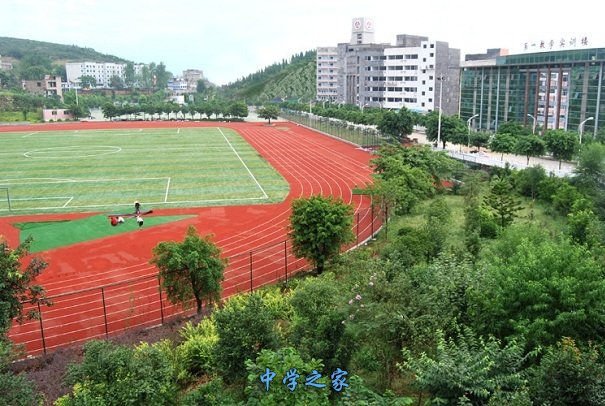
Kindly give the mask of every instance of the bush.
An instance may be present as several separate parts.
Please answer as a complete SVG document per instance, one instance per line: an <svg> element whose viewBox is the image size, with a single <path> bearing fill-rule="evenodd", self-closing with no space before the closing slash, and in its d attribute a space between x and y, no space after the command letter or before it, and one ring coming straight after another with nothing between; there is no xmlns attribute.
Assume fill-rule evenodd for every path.
<svg viewBox="0 0 605 406"><path fill-rule="evenodd" d="M219 339L216 345L216 355L217 367L221 371L226 382L234 382L246 376L245 365L246 360L255 358L257 353L263 349L276 349L278 344L278 336L274 328L275 320L270 310L265 304L259 293L254 293L247 295L237 296L228 301L225 307L215 312L214 316Z"/></svg>
<svg viewBox="0 0 605 406"><path fill-rule="evenodd" d="M222 380L218 378L199 386L192 391L188 392L180 401L180 405L185 406L197 406L201 405L208 406L229 406L238 404L224 389Z"/></svg>
<svg viewBox="0 0 605 406"><path fill-rule="evenodd" d="M178 350L181 355L184 368L191 376L199 376L212 373L216 366L215 351L218 340L218 336L213 318L206 318L196 325L188 321L180 332L181 337L185 340L179 345Z"/></svg>

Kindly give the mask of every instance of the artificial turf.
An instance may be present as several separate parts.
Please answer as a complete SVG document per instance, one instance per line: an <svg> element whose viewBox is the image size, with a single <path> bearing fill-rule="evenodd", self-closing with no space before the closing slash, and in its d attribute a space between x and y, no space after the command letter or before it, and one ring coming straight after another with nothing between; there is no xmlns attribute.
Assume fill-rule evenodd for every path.
<svg viewBox="0 0 605 406"><path fill-rule="evenodd" d="M30 252L38 252L82 242L133 231L140 229L134 218L127 218L124 223L117 226L111 226L107 215L102 214L74 220L42 222L36 222L16 223L13 225L21 230L20 234L20 238L22 242L29 236L33 236L33 242L30 248ZM143 228L153 227L157 225L189 218L194 216L180 215L182 216L145 216Z"/></svg>
<svg viewBox="0 0 605 406"><path fill-rule="evenodd" d="M0 133L0 215L53 212L109 211L131 206L134 199L156 208L268 203L282 201L288 193L288 183L233 129L215 128L128 129Z"/></svg>

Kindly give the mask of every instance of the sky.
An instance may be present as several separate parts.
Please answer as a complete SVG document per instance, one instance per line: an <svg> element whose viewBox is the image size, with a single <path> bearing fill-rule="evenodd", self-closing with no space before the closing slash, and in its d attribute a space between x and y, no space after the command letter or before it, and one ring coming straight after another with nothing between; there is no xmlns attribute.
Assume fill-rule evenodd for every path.
<svg viewBox="0 0 605 406"><path fill-rule="evenodd" d="M20 38L93 48L99 52L113 55L139 63L164 62L170 72L178 76L184 69L201 69L208 80L218 85L229 83L295 54L323 46L333 46L350 40L353 17L373 18L376 42L394 44L397 33L427 36L430 40L447 41L451 47L461 49L461 54L485 52L486 48L507 48L513 53L522 52L525 44L554 41L558 48L561 39L577 38L578 46L581 38L586 37L590 46L605 47L605 25L602 21L602 9L595 1L527 0L448 0L304 0L183 0L174 2L158 0L2 0L0 36Z"/></svg>

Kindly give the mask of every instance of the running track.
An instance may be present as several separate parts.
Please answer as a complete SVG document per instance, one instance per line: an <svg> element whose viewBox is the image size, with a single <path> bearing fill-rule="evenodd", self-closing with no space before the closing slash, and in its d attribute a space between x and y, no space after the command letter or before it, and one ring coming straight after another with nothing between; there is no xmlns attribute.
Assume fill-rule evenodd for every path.
<svg viewBox="0 0 605 406"><path fill-rule="evenodd" d="M41 254L50 265L38 279L53 299L54 306L42 309L42 321L37 320L14 326L9 334L15 343L24 344L29 355L37 355L64 346L80 343L89 339L117 333L129 328L156 325L172 315L181 312L180 308L171 305L159 294L156 268L148 264L152 249L159 241L182 240L189 225L194 225L200 234L213 233L214 240L229 260L229 265L225 272L224 297L284 279L286 275L305 268L307 263L292 256L287 238L291 200L317 194L340 197L355 208L357 223L353 230L359 235L358 242L368 238L379 226L378 218L374 221L368 197L352 196L351 188L371 183L370 154L355 147L291 123L278 122L273 127L260 123L186 123L146 122L96 123L92 122L1 127L0 131L50 131L54 130L159 127L226 127L236 129L288 182L291 190L284 202L276 204L198 208L154 209L155 215L193 214L194 218L47 251ZM11 225L16 222L59 220L87 216L91 213L0 217L0 235L4 235L14 247L18 242L18 230Z"/></svg>

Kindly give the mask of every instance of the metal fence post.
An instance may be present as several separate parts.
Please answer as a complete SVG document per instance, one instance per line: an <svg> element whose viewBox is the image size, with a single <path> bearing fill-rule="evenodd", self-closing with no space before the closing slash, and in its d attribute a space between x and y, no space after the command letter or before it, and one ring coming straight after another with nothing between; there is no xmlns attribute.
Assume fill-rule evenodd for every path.
<svg viewBox="0 0 605 406"><path fill-rule="evenodd" d="M162 326L164 323L164 314L163 309L162 290L160 276L158 273L158 285L160 302L160 306L161 322Z"/></svg>
<svg viewBox="0 0 605 406"><path fill-rule="evenodd" d="M356 245L359 245L359 227L360 219L359 212L357 212L357 228L356 232L357 236L357 241Z"/></svg>
<svg viewBox="0 0 605 406"><path fill-rule="evenodd" d="M287 250L287 240L285 240L284 243L284 254L285 274L285 278L286 284L288 281L288 269Z"/></svg>
<svg viewBox="0 0 605 406"><path fill-rule="evenodd" d="M371 237L373 240L374 236L374 216L373 209L374 207L372 203L371 208Z"/></svg>
<svg viewBox="0 0 605 406"><path fill-rule="evenodd" d="M104 318L105 328L106 338L108 338L108 328L107 315L106 308L104 291L104 287L101 287L102 299L103 306Z"/></svg>
<svg viewBox="0 0 605 406"><path fill-rule="evenodd" d="M253 274L252 257L252 251L250 251L250 292L254 291L253 290Z"/></svg>
<svg viewBox="0 0 605 406"><path fill-rule="evenodd" d="M43 328L43 324L41 308L39 301L37 304L38 310L39 323L40 327L44 355L48 354L47 353L45 341L45 337Z"/></svg>

